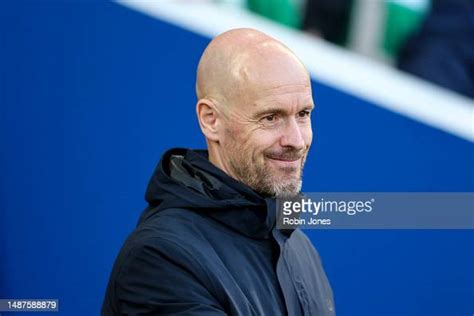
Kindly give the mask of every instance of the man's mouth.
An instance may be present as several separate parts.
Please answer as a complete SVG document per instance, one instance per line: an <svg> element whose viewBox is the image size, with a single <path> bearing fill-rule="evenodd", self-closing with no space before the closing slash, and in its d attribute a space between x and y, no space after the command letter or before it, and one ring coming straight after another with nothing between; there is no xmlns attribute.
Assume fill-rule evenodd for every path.
<svg viewBox="0 0 474 316"><path fill-rule="evenodd" d="M301 157L277 157L273 156L271 157L267 157L270 162L280 168L293 170L299 168L301 163Z"/></svg>
<svg viewBox="0 0 474 316"><path fill-rule="evenodd" d="M267 157L273 160L281 161L292 162L297 161L301 159L301 157Z"/></svg>

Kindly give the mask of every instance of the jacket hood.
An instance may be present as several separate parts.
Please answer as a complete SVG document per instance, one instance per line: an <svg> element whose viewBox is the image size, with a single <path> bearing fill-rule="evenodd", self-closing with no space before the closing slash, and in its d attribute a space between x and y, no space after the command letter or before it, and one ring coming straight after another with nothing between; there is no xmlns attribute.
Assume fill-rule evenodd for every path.
<svg viewBox="0 0 474 316"><path fill-rule="evenodd" d="M275 200L271 198L265 198L244 184L234 179L208 161L208 152L204 150L192 150L181 148L174 148L166 152L162 157L149 182L145 197L149 205L140 218L139 224L145 222L155 214L165 209L175 208L186 209L202 213L240 233L253 238L268 238L275 223Z"/></svg>

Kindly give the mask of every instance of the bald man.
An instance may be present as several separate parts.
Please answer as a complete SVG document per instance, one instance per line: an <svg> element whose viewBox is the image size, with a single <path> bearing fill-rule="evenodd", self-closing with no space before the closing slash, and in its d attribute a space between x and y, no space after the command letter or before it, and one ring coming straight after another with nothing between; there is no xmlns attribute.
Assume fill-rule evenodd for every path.
<svg viewBox="0 0 474 316"><path fill-rule="evenodd" d="M199 62L196 85L197 100L196 110L198 120L209 150L172 149L164 154L150 181L146 195L149 205L143 213L135 230L126 241L115 262L102 308L103 315L335 315L332 292L317 252L300 229L280 231L275 226L275 199L295 196L300 192L303 166L312 141L311 112L314 107L309 76L300 60L283 44L261 32L251 29L234 29L219 35L208 45Z"/></svg>

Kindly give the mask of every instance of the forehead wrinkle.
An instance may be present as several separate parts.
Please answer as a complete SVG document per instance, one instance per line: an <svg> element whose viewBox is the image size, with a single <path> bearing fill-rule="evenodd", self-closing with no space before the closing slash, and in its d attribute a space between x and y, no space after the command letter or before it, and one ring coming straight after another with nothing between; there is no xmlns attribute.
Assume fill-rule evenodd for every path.
<svg viewBox="0 0 474 316"><path fill-rule="evenodd" d="M314 104L312 96L306 96L302 98L295 101L294 100L290 103L282 101L277 99L269 98L265 100L259 100L253 103L253 108L255 109L255 113L264 113L273 110L273 112L278 112L287 113L298 112L304 109L314 109Z"/></svg>
<svg viewBox="0 0 474 316"><path fill-rule="evenodd" d="M296 91L292 89L285 89L288 86L284 86L283 89L280 87L274 89L270 89L264 94L260 96L261 97L252 104L255 106L264 106L269 103L278 103L283 105L287 103L280 99L285 99L293 95L298 95L297 100L304 99L312 100L310 103L313 103L312 96L312 91L310 86L306 87L303 91ZM292 85L292 88L299 87L303 85ZM282 91L276 92L274 91L278 89Z"/></svg>
<svg viewBox="0 0 474 316"><path fill-rule="evenodd" d="M294 91L296 90L300 87L305 87L305 90L310 90L311 92L311 88L310 84L304 83L306 84L280 84L274 87L264 89L268 91L268 95L280 95L294 93L300 93L303 91ZM264 97L266 96L265 94Z"/></svg>

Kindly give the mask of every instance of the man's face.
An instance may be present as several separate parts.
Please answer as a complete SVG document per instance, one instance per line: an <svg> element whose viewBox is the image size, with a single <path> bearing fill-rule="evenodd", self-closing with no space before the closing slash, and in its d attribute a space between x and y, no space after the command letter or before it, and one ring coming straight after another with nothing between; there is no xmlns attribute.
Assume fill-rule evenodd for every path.
<svg viewBox="0 0 474 316"><path fill-rule="evenodd" d="M262 194L275 197L284 197L296 195L301 190L303 166L312 140L312 132L310 116L313 105L310 83L307 75L299 73L294 76L290 75L284 80L260 83L254 83L253 89L237 100L226 115L224 136L221 142L223 163L227 165L226 169L236 178Z"/></svg>

